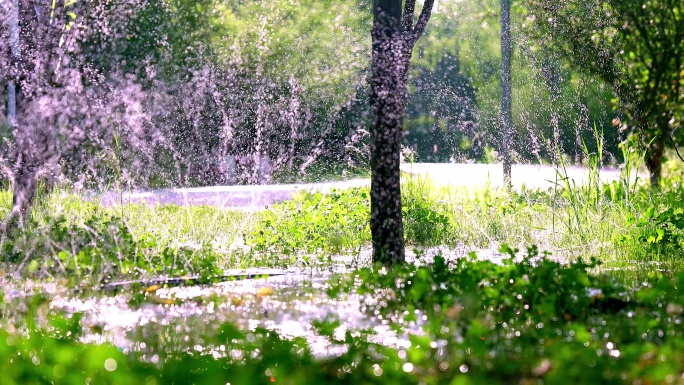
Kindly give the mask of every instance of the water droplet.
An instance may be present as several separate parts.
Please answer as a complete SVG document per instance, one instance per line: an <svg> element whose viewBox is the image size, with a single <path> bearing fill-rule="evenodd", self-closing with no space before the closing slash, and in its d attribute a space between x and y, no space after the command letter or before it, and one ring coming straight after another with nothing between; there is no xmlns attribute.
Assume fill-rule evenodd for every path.
<svg viewBox="0 0 684 385"><path fill-rule="evenodd" d="M117 369L117 361L112 358L107 358L109 359L105 360L104 366L107 371L113 371Z"/></svg>

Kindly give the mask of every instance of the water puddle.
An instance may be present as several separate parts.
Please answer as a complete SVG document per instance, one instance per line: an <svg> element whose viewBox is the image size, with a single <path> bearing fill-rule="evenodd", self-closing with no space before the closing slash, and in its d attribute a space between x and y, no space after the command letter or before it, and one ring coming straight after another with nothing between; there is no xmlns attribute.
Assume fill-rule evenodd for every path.
<svg viewBox="0 0 684 385"><path fill-rule="evenodd" d="M383 292L370 295L346 294L335 297L328 296L329 282L332 275L351 273L355 267L368 265L371 256L370 249L365 249L355 255L335 256L332 263L324 268L277 270L271 269L248 275L250 279L244 279L207 285L164 287L148 285L135 290L102 291L87 297L59 287L52 283L18 289L5 285L5 302L39 291L48 296L48 305L51 312L68 315L82 314L81 323L85 332L81 339L85 342L110 342L126 352L133 352L149 359L180 350L190 350L222 354L221 346L212 346L212 338L223 323L231 323L243 330L254 330L258 327L269 329L288 339L304 338L315 355L323 357L343 354L347 348L343 341L347 332L371 332L369 338L374 342L400 348L408 343L408 333L421 334L423 314L414 314L411 318L418 321L405 322L400 315L395 319L384 319L374 308L383 301ZM434 247L407 252L407 262L417 264L430 263L437 254L451 261L466 256L471 249ZM322 322L335 322L334 341L320 335L315 325ZM478 257L500 263L506 256L491 249L476 250ZM258 278L262 274L272 274L268 277Z"/></svg>

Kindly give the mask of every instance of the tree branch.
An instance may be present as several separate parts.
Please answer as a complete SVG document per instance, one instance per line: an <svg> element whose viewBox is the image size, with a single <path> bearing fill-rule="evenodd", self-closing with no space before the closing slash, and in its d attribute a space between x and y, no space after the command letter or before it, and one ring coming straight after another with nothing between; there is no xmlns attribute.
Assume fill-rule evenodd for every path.
<svg viewBox="0 0 684 385"><path fill-rule="evenodd" d="M641 36L649 54L650 54L653 58L656 54L652 44L654 42L652 41L653 37L649 35L648 31L644 27L644 25L639 21L644 19L644 15L640 18L636 12L632 10L632 12L626 12L625 14L632 19L633 26L634 26ZM633 36L625 36L625 39L633 39ZM645 59L641 61L645 63Z"/></svg>
<svg viewBox="0 0 684 385"><path fill-rule="evenodd" d="M671 91L674 97L674 103L679 104L684 92L679 93L680 84L684 86L684 66L682 66L682 61L684 57L684 52L681 51L681 45L676 45L672 48L674 51L675 62L672 83L672 89ZM677 19L681 18L678 13L675 13L673 9L669 8L670 13L674 24L674 34L673 41L680 41L684 40L684 30L681 26L682 22Z"/></svg>
<svg viewBox="0 0 684 385"><path fill-rule="evenodd" d="M665 130L676 152L676 154L683 163L684 161L684 159L680 154L678 147L670 130Z"/></svg>
<svg viewBox="0 0 684 385"><path fill-rule="evenodd" d="M420 37L423 33L426 27L431 16L432 10L434 4L434 0L425 0L424 4L417 22L414 28L409 42L411 50L415 44Z"/></svg>
<svg viewBox="0 0 684 385"><path fill-rule="evenodd" d="M404 12L402 20L402 33L409 33L413 31L413 20L415 12L415 4L416 0L406 0L404 8Z"/></svg>

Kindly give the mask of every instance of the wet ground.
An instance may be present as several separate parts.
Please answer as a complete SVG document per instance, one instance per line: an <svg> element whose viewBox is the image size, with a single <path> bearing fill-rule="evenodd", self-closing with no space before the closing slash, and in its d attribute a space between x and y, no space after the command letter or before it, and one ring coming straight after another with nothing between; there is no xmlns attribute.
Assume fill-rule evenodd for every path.
<svg viewBox="0 0 684 385"><path fill-rule="evenodd" d="M407 333L421 333L421 314L416 314L416 321L406 322L400 318L387 320L376 314L369 314L368 310L384 299L382 292L371 295L346 294L335 297L328 296L329 280L335 274L349 273L356 265L367 265L370 258L370 249L365 249L359 255L335 257L332 265L322 268L304 268L284 270L270 269L249 269L230 272L244 276L271 275L262 278L237 280L210 285L184 286L165 288L146 286L133 290L125 288L117 292L103 290L86 296L51 283L34 287L29 290L4 283L5 302L22 298L30 292L42 291L49 298L48 307L53 312L68 314L83 313L82 324L86 333L81 339L86 342L112 342L123 351L135 352L153 360L167 348L203 351L221 355L220 348L211 346L212 335L216 326L228 322L249 330L262 326L287 338L303 337L307 340L314 354L321 356L340 355L347 347L341 343L333 343L316 332L315 323L326 321L340 321L335 332L343 341L346 331L361 330L373 330L375 342L399 348L408 343L407 335L397 335L391 324L401 323ZM451 260L465 257L471 249L428 248L421 251L419 259L412 250L407 250L407 262L412 263L430 263L435 255L442 255ZM506 257L489 249L476 250L479 258L500 262Z"/></svg>

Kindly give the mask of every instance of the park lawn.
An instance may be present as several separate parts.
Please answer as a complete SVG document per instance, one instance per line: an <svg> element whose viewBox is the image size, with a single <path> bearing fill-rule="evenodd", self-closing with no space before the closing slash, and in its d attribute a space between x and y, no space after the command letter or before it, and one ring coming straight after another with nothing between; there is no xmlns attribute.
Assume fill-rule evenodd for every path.
<svg viewBox="0 0 684 385"><path fill-rule="evenodd" d="M324 268L335 263L338 255L362 256L369 243L367 189L309 195L256 212L229 211L208 207L126 205L106 208L69 194L55 193L40 200L28 227L3 246L4 296L0 352L4 383L240 383L420 383L431 384L454 383L684 383L684 356L681 252L683 220L682 189L675 181L666 182L660 192L616 184L581 188L512 192L494 190L462 191L439 189L425 180L412 180L404 186L406 243L419 254L416 262L390 270L373 267L359 257L354 268L329 277L322 289L300 288L302 293L261 287L236 295L211 294L192 299L194 305L238 314L233 318L211 318L207 312L156 324L132 324L127 337L135 342L124 349L105 326L88 322L89 313L55 306L55 293L79 288L67 297L85 302L93 298L120 303L122 309L173 313L191 300L165 299L144 283L113 294L100 289L100 285L126 279L197 275L210 279L231 268L274 267ZM268 321L268 301L299 303L299 297L313 298L330 306L350 306L350 297L360 301L364 316L349 320L327 316L311 324L311 333L343 348L328 357L312 350L305 338L278 335ZM475 258L454 259L448 250L466 246L518 257L497 262ZM421 254L420 249L441 245L445 258ZM193 339L178 338L179 324L192 325ZM378 324L388 327L401 344L376 331ZM249 324L241 315L262 312L260 322ZM1 196L7 210L8 194Z"/></svg>

